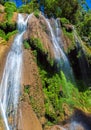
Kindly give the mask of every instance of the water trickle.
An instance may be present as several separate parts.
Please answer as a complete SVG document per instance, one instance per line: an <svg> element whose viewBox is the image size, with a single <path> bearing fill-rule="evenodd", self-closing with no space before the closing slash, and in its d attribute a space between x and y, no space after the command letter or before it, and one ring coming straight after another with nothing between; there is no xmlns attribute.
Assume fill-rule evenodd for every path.
<svg viewBox="0 0 91 130"><path fill-rule="evenodd" d="M28 18L32 16L32 14L28 16L26 20L24 20L24 18L20 13L18 16L18 24L17 22L19 32L15 38L10 51L8 54L5 67L4 70L3 75L0 86L0 106L2 117L4 121L5 127L6 130L16 130L17 120L16 122L17 118L17 111L19 96L20 92L21 80L22 64L22 47L23 35L25 31L26 31Z"/></svg>

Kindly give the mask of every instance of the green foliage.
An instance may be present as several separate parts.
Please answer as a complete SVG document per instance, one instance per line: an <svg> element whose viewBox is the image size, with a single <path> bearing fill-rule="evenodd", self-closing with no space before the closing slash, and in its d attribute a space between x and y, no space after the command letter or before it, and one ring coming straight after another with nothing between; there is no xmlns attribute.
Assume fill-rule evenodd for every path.
<svg viewBox="0 0 91 130"><path fill-rule="evenodd" d="M11 11L14 12L17 10L16 7L16 6L14 2L5 2L4 7L5 5L6 11L7 12L8 12L7 8L10 8Z"/></svg>
<svg viewBox="0 0 91 130"><path fill-rule="evenodd" d="M87 111L91 112L90 108L91 106L91 99L90 101L91 97L91 91L88 90L83 93L81 91L79 101L81 103L81 107L84 107L82 108L87 109Z"/></svg>
<svg viewBox="0 0 91 130"><path fill-rule="evenodd" d="M45 2L45 11L48 16L50 16L54 15L58 17L61 16L62 11L58 3L58 0L49 0L51 1L47 0Z"/></svg>
<svg viewBox="0 0 91 130"><path fill-rule="evenodd" d="M91 64L91 11L89 10L90 11L85 11L79 22L77 23L76 27L79 34L82 40L83 40L81 45L84 51L86 57L89 64Z"/></svg>
<svg viewBox="0 0 91 130"><path fill-rule="evenodd" d="M0 23L0 28L3 30L5 30L7 26L6 23L7 22L2 22L4 23Z"/></svg>
<svg viewBox="0 0 91 130"><path fill-rule="evenodd" d="M23 13L28 13L29 14L35 11L36 9L37 11L39 7L37 3L35 2L33 1L35 0L31 0L31 2L22 6L18 9L18 12Z"/></svg>
<svg viewBox="0 0 91 130"><path fill-rule="evenodd" d="M4 38L5 40L5 32L4 31L0 29L0 37Z"/></svg>
<svg viewBox="0 0 91 130"><path fill-rule="evenodd" d="M18 33L18 30L14 30L13 32L9 32L6 36L6 40L9 40L10 37Z"/></svg>
<svg viewBox="0 0 91 130"><path fill-rule="evenodd" d="M70 44L68 48L67 49L67 53L69 53L73 48L74 50L75 44L74 36L73 32L69 32L65 30L67 29L63 28L63 32L66 37L70 40Z"/></svg>
<svg viewBox="0 0 91 130"><path fill-rule="evenodd" d="M74 24L77 20L79 16L79 14L78 10L80 10L80 6L78 5L80 5L78 1L79 0L66 0L68 1L60 0L62 1L58 0L45 0L43 4L42 0L39 1L42 2L42 6L44 4L45 9L45 13L49 16L64 17L70 20L70 22L74 22Z"/></svg>
<svg viewBox="0 0 91 130"><path fill-rule="evenodd" d="M90 26L91 28L91 11L90 11L88 12L84 15L84 21L81 21L77 26L81 36L87 36L90 40L91 38L91 33L90 35L91 30Z"/></svg>
<svg viewBox="0 0 91 130"><path fill-rule="evenodd" d="M60 20L63 26L64 23L65 24L69 24L70 23L69 20L64 17L65 18L60 18Z"/></svg>
<svg viewBox="0 0 91 130"><path fill-rule="evenodd" d="M37 56L37 51L35 50L33 50L33 53L36 58Z"/></svg>
<svg viewBox="0 0 91 130"><path fill-rule="evenodd" d="M28 6L30 5L25 5L21 6L18 10L18 12L23 13L28 13L29 14L33 12L32 8L30 7Z"/></svg>
<svg viewBox="0 0 91 130"><path fill-rule="evenodd" d="M35 10L34 13L34 14L38 19L39 17L40 10L39 12L39 10Z"/></svg>
<svg viewBox="0 0 91 130"><path fill-rule="evenodd" d="M64 74L62 73L64 72L60 72L59 74L50 75L44 70L40 68L40 74L42 81L44 91L45 99L45 103L46 113L47 117L51 117L47 119L53 123L57 122L61 122L59 121L64 120L64 117L67 110L69 114L70 113L71 113L74 108L74 107L79 108L83 110L86 110L90 112L91 111L90 108L91 104L90 100L91 96L91 92L89 91L83 92L79 92L76 86L74 86L71 82L66 79ZM66 108L65 110L64 106L65 104Z"/></svg>
<svg viewBox="0 0 91 130"><path fill-rule="evenodd" d="M13 12L17 11L16 6L14 2L5 2L4 7L5 5L5 11L7 14L6 15L6 19L9 21L11 21L12 15L13 17Z"/></svg>
<svg viewBox="0 0 91 130"><path fill-rule="evenodd" d="M7 35L8 32L12 32L12 31L16 30L16 23L12 23L8 21L4 21L6 22L0 23L0 27Z"/></svg>
<svg viewBox="0 0 91 130"><path fill-rule="evenodd" d="M7 33L9 34L4 34L6 33L2 30L0 30L0 37L1 37L6 40L8 41L10 37L17 33L19 31L16 30L12 32Z"/></svg>
<svg viewBox="0 0 91 130"><path fill-rule="evenodd" d="M45 52L44 47L43 49L43 45L40 39L36 38L33 38L33 36L30 40L30 45L36 49L36 50L40 51Z"/></svg>
<svg viewBox="0 0 91 130"><path fill-rule="evenodd" d="M24 41L23 44L25 49L30 49L30 46L28 42L26 41Z"/></svg>
<svg viewBox="0 0 91 130"><path fill-rule="evenodd" d="M24 91L25 93L29 94L30 85L25 85L24 87Z"/></svg>
<svg viewBox="0 0 91 130"><path fill-rule="evenodd" d="M34 97L32 96L28 97L30 98L30 102L34 111L39 118L41 114L42 113L39 107L37 106L36 105L36 101Z"/></svg>

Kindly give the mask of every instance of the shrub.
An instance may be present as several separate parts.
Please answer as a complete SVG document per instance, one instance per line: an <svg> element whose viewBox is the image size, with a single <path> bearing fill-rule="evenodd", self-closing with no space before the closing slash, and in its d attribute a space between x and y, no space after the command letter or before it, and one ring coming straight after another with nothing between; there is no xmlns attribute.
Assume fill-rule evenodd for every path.
<svg viewBox="0 0 91 130"><path fill-rule="evenodd" d="M30 46L37 50L37 51L41 51L41 52L45 53L45 51L43 47L42 42L41 43L40 39L32 37L30 40Z"/></svg>
<svg viewBox="0 0 91 130"><path fill-rule="evenodd" d="M7 28L6 23L7 22L2 22L4 23L0 23L0 27L2 30L6 30L6 26Z"/></svg>
<svg viewBox="0 0 91 130"><path fill-rule="evenodd" d="M11 36L16 34L17 32L18 34L18 30L14 30L16 31L10 32L6 35L6 40L10 40L9 39Z"/></svg>
<svg viewBox="0 0 91 130"><path fill-rule="evenodd" d="M34 11L34 15L38 18L39 18L39 13L40 13L38 9Z"/></svg>
<svg viewBox="0 0 91 130"><path fill-rule="evenodd" d="M5 40L5 32L4 31L0 29L0 37L4 38Z"/></svg>
<svg viewBox="0 0 91 130"><path fill-rule="evenodd" d="M7 13L9 9L10 10L14 12L17 10L16 6L14 2L5 2L4 6L5 6L6 11Z"/></svg>
<svg viewBox="0 0 91 130"><path fill-rule="evenodd" d="M33 12L39 8L37 3L36 3L33 1L31 1L31 2L25 5L24 5L18 9L18 12L23 13L28 13L29 14Z"/></svg>
<svg viewBox="0 0 91 130"><path fill-rule="evenodd" d="M25 49L30 49L30 46L28 42L26 41L24 41L23 44Z"/></svg>
<svg viewBox="0 0 91 130"><path fill-rule="evenodd" d="M32 8L30 7L28 6L30 5L24 5L18 9L18 12L23 13L28 13L29 14L33 12Z"/></svg>
<svg viewBox="0 0 91 130"><path fill-rule="evenodd" d="M24 91L25 93L29 94L30 85L25 85L24 87Z"/></svg>
<svg viewBox="0 0 91 130"><path fill-rule="evenodd" d="M60 20L63 26L63 24L69 24L70 23L68 19L64 18L60 18Z"/></svg>
<svg viewBox="0 0 91 130"><path fill-rule="evenodd" d="M16 6L14 2L5 2L4 7L5 5L5 11L7 14L6 13L6 18L9 22L10 21L13 15L13 12L17 11L17 10Z"/></svg>
<svg viewBox="0 0 91 130"><path fill-rule="evenodd" d="M16 23L12 23L8 21L4 21L6 22L0 23L0 27L3 31L4 29L4 31L7 35L8 32L12 32L12 31L16 30Z"/></svg>
<svg viewBox="0 0 91 130"><path fill-rule="evenodd" d="M79 92L76 86L75 86L69 81L68 81L63 73L63 72L58 73L60 74L49 75L49 73L41 68L40 69L40 74L42 81L45 98L45 100L46 118L53 123L56 122L60 122L58 121L64 120L65 114L64 114L67 110L71 115L71 113L74 108L74 107L79 108L83 110L86 110L90 112L91 111L90 108L91 104L90 100L91 96L91 92L89 91L83 92ZM66 106L66 110L65 108Z"/></svg>

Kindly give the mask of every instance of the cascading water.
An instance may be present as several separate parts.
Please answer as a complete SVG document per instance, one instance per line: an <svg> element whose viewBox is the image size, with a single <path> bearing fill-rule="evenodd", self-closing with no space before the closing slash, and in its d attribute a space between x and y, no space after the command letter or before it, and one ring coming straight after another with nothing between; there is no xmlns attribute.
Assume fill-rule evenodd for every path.
<svg viewBox="0 0 91 130"><path fill-rule="evenodd" d="M58 22L59 21L55 20L54 21L56 28L56 36L51 25L49 21L49 20L44 18L47 24L50 31L52 43L53 43L54 53L57 64L58 62L59 68L60 69L61 68L65 75L67 79L69 79L73 81L74 83L74 79L73 76L74 78L73 74L72 69L70 65L69 61L67 57L63 51L61 47L62 47L63 44L61 39L60 38L62 37L58 36L61 34L58 34L62 32L58 30L60 29L58 23Z"/></svg>
<svg viewBox="0 0 91 130"><path fill-rule="evenodd" d="M62 40L61 37L62 33L61 28L60 19L59 18L55 19L57 20L53 19L55 25L55 29L54 32L55 30L55 35L58 42L62 49L64 45Z"/></svg>
<svg viewBox="0 0 91 130"><path fill-rule="evenodd" d="M84 51L83 45L81 44L83 44L81 39L78 34L75 28L73 27L74 38L76 43L76 44L77 53L79 53L79 58L78 59L81 73L82 81L83 79L84 85L88 86L86 85L91 86L91 79L90 81L91 72L90 74L91 70L89 64L87 62L86 57Z"/></svg>
<svg viewBox="0 0 91 130"><path fill-rule="evenodd" d="M19 32L18 34L15 38L10 51L7 57L6 64L4 70L3 75L0 86L0 106L2 117L4 121L5 127L6 130L16 130L16 126L17 124L16 119L17 121L17 110L19 97L20 91L21 80L22 64L22 47L23 35L25 31L26 31L28 18L32 16L32 14L28 16L26 20L24 22L24 19L22 15L20 13L18 16L18 25L17 23Z"/></svg>

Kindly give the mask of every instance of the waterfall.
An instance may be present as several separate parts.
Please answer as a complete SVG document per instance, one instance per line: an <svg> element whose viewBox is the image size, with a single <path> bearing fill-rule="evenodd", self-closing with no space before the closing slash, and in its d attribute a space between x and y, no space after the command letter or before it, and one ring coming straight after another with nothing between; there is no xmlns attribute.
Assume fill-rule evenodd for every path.
<svg viewBox="0 0 91 130"><path fill-rule="evenodd" d="M27 28L27 24L28 18L32 16L32 14L28 16L26 20L24 20L24 18L20 13L18 16L18 24L17 22L18 30L19 32L15 38L9 53L8 54L6 61L6 63L3 74L0 86L0 106L2 117L4 121L5 127L6 130L16 130L16 126L17 124L16 120L17 116L17 111L18 103L20 92L21 80L22 64L22 47L23 35Z"/></svg>
<svg viewBox="0 0 91 130"><path fill-rule="evenodd" d="M84 85L85 85L88 86L86 85L91 86L91 82L90 78L91 74L90 71L91 73L91 69L86 59L86 56L84 50L83 43L77 32L75 28L73 27L74 38L76 43L76 50L78 54L79 52L79 56L78 59L81 73L81 77L83 81Z"/></svg>
<svg viewBox="0 0 91 130"><path fill-rule="evenodd" d="M74 78L71 66L70 65L69 61L67 57L62 48L63 44L62 40L61 39L61 34L60 25L58 19L56 21L54 18L54 26L56 26L56 32L54 32L49 20L47 18L43 17L45 20L48 26L50 33L50 35L53 46L55 59L59 67L59 69L61 69L64 73L67 79L69 79L73 81L74 83Z"/></svg>

